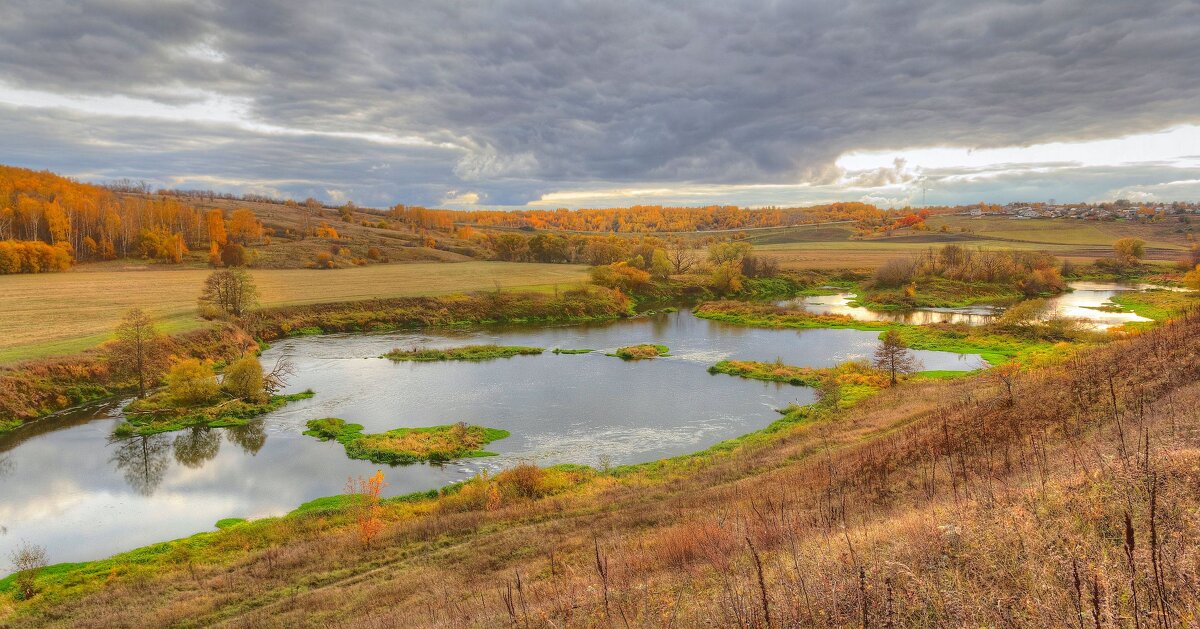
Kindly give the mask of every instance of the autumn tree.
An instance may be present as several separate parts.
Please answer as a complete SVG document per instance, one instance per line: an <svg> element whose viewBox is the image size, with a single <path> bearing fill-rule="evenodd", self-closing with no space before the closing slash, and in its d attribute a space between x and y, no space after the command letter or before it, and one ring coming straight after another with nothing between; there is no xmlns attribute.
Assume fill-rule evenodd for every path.
<svg viewBox="0 0 1200 629"><path fill-rule="evenodd" d="M350 478L347 483L347 493L355 500L353 505L359 537L365 547L369 547L373 539L382 531L384 524L381 517L382 513L380 498L382 490L386 484L381 470L377 470L375 474L368 478Z"/></svg>
<svg viewBox="0 0 1200 629"><path fill-rule="evenodd" d="M216 399L220 390L213 368L210 363L193 358L179 361L171 367L164 379L166 383L168 396L176 404L184 406L207 404Z"/></svg>
<svg viewBox="0 0 1200 629"><path fill-rule="evenodd" d="M662 280L667 279L671 273L673 267L666 251L660 248L653 249L650 265L650 272L652 277Z"/></svg>
<svg viewBox="0 0 1200 629"><path fill-rule="evenodd" d="M874 353L874 367L889 373L891 385L897 384L899 375L912 373L920 369L920 363L909 349L895 329L889 329L883 335Z"/></svg>
<svg viewBox="0 0 1200 629"><path fill-rule="evenodd" d="M262 401L264 397L264 374L262 365L257 358L251 355L236 360L225 369L221 385L221 390L235 398L256 401Z"/></svg>
<svg viewBox="0 0 1200 629"><path fill-rule="evenodd" d="M1113 244L1113 249L1115 258L1122 263L1128 265L1132 265L1136 264L1144 257L1145 251L1145 241L1137 238L1129 237L1118 239Z"/></svg>
<svg viewBox="0 0 1200 629"><path fill-rule="evenodd" d="M708 251L709 262L716 265L732 262L740 265L743 259L752 252L752 247L749 243L743 242L720 242L710 245Z"/></svg>
<svg viewBox="0 0 1200 629"><path fill-rule="evenodd" d="M1184 285L1189 288L1200 291L1200 264L1197 264L1196 268L1184 275L1183 280Z"/></svg>
<svg viewBox="0 0 1200 629"><path fill-rule="evenodd" d="M235 242L229 242L221 249L220 256L220 261L226 267L241 267L246 266L249 262L249 256L245 247Z"/></svg>
<svg viewBox="0 0 1200 629"><path fill-rule="evenodd" d="M262 224L251 210L244 208L237 208L232 214L229 221L229 233L231 238L243 245L259 240L263 234Z"/></svg>
<svg viewBox="0 0 1200 629"><path fill-rule="evenodd" d="M225 227L225 222L223 214L220 209L213 209L208 212L206 216L207 227L210 241L218 247L224 246L227 241L227 235Z"/></svg>
<svg viewBox="0 0 1200 629"><path fill-rule="evenodd" d="M156 329L152 319L140 308L133 308L127 312L115 331L116 341L109 346L109 362L116 372L133 378L138 382L138 397L145 397L147 386L154 384L162 372L164 359L163 339Z"/></svg>
<svg viewBox="0 0 1200 629"><path fill-rule="evenodd" d="M201 312L207 315L227 314L237 317L245 314L255 307L257 300L257 291L252 278L249 273L243 270L222 270L213 273L206 279L200 299Z"/></svg>

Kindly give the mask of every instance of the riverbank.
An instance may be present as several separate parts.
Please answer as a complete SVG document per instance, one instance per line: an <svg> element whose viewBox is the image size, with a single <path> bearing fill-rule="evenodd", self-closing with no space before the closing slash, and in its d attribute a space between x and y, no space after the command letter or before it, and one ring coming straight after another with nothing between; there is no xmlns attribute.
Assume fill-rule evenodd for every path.
<svg viewBox="0 0 1200 629"><path fill-rule="evenodd" d="M0 367L0 434L19 428L22 424L82 403L133 393L137 388L135 381L112 371L105 351L95 349L75 356L28 361ZM194 358L223 365L245 354L258 352L259 343L239 326L224 323L205 329L163 337L163 353L182 358Z"/></svg>
<svg viewBox="0 0 1200 629"><path fill-rule="evenodd" d="M859 321L847 315L813 314L803 310L792 310L768 304L734 301L718 301L703 303L693 311L696 317L751 327L803 329L822 328L845 328L870 331L896 330L910 349L953 352L963 354L979 354L984 360L993 365L1012 360L1027 360L1054 349L1055 343L1010 335L987 329L964 325L942 324L914 325L897 322Z"/></svg>
<svg viewBox="0 0 1200 629"><path fill-rule="evenodd" d="M35 581L39 591L30 602L6 599L7 622L19 626L120 617L135 624L300 623L318 609L340 623L373 615L391 618L401 604L408 623L466 622L506 624L519 579L530 617L548 617L564 625L581 618L605 619L605 609L644 625L668 612L684 625L715 618L732 622L727 587L758 594L780 622L854 624L862 613L907 624L925 618L952 625L966 614L992 625L1007 617L1018 624L1072 624L1071 565L1124 578L1109 580L1096 605L1130 611L1124 539L1156 539L1165 557L1183 556L1199 542L1185 521L1164 515L1198 509L1192 453L1197 417L1172 410L1200 404L1199 376L1200 320L1194 317L1103 347L1082 349L1069 368L1055 363L1020 373L1015 396L986 378L907 383L844 411L787 415L769 429L694 456L610 470L518 468L442 490L385 501L379 543L366 547L357 540L355 510L345 497L314 501L284 517L251 521L99 561L48 567ZM1157 591L1186 606L1190 568L1168 561L1161 581L1150 579L1150 562L1136 562L1133 575L1142 594ZM1047 604L1000 609L995 603L1026 593L1032 581ZM1076 526L1081 511L1128 533L1116 537ZM1148 458L1123 436L1127 431L1145 431L1155 446ZM1055 542L1034 553L1012 554L1031 539ZM1153 477L1159 518L1147 501L1145 479ZM922 594L941 587L952 605ZM826 553L831 539L844 539L844 552ZM1115 397L1121 423L1112 421L1109 393ZM920 575L894 567L928 566ZM1111 373L1111 389L1093 375ZM1151 369L1113 369L1131 362ZM846 596L862 598L847 610ZM11 594L11 576L0 587ZM400 598L380 601L386 591Z"/></svg>
<svg viewBox="0 0 1200 629"><path fill-rule="evenodd" d="M114 428L113 437L123 438L136 435L145 436L177 431L195 427L224 428L247 425L254 418L279 409L289 403L312 398L316 393L310 389L297 393L271 396L262 401L230 400L208 406L196 407L177 407L152 397L134 401L123 410L128 420Z"/></svg>
<svg viewBox="0 0 1200 629"><path fill-rule="evenodd" d="M196 358L220 365L260 348L260 343L292 335L464 326L495 323L562 322L609 320L632 315L632 301L618 291L595 287L587 287L553 293L510 291L375 300L264 309L242 320L220 323L205 329L164 337L164 353L181 358ZM133 392L135 383L113 372L103 349L93 349L75 356L28 361L0 367L0 434L16 429L27 422L82 403Z"/></svg>

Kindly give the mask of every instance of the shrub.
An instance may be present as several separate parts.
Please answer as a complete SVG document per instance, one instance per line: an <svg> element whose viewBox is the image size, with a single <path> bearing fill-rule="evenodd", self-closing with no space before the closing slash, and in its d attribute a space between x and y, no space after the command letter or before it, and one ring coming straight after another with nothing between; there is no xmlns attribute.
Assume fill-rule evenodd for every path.
<svg viewBox="0 0 1200 629"><path fill-rule="evenodd" d="M225 267L237 267L246 266L248 262L247 250L242 245L231 242L225 245L221 251L221 260Z"/></svg>
<svg viewBox="0 0 1200 629"><path fill-rule="evenodd" d="M260 401L265 400L264 389L264 378L263 369L258 359L253 356L247 356L232 363L226 370L220 387L234 397L251 400Z"/></svg>
<svg viewBox="0 0 1200 629"><path fill-rule="evenodd" d="M901 259L892 259L887 261L877 269L874 275L874 282L876 286L892 288L899 287L909 283L915 278L917 269L916 260L903 258Z"/></svg>
<svg viewBox="0 0 1200 629"><path fill-rule="evenodd" d="M625 262L617 262L612 264L594 267L590 271L593 283L609 288L616 288L628 292L637 292L646 288L651 284L651 277L648 272L631 266Z"/></svg>
<svg viewBox="0 0 1200 629"><path fill-rule="evenodd" d="M209 403L218 396L220 390L211 364L197 359L185 359L172 366L165 377L168 395L178 405L196 405Z"/></svg>

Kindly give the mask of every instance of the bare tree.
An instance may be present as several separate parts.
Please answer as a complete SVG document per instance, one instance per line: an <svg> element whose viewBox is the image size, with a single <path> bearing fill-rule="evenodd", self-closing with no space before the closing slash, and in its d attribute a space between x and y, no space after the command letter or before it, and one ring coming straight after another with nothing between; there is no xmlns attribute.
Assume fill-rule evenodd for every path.
<svg viewBox="0 0 1200 629"><path fill-rule="evenodd" d="M212 273L206 280L200 299L201 308L208 306L231 316L242 316L254 308L257 303L257 290L249 273L243 270L223 270Z"/></svg>
<svg viewBox="0 0 1200 629"><path fill-rule="evenodd" d="M290 355L283 355L278 359L270 372L264 375L263 380L263 389L269 395L273 395L285 386L290 378L295 375L296 369Z"/></svg>
<svg viewBox="0 0 1200 629"><path fill-rule="evenodd" d="M681 274L688 273L695 265L697 261L697 257L694 251L687 242L681 239L674 239L668 243L666 250L668 259L672 267L672 274Z"/></svg>
<svg viewBox="0 0 1200 629"><path fill-rule="evenodd" d="M874 367L889 372L891 384L896 385L899 375L911 373L921 369L921 364L900 337L897 331L889 328L884 334L874 353Z"/></svg>
<svg viewBox="0 0 1200 629"><path fill-rule="evenodd" d="M109 363L118 373L130 376L137 380L139 397L144 397L148 384L153 384L162 372L164 365L164 350L162 336L158 333L153 321L145 312L138 308L134 308L128 311L116 330L116 340L109 348Z"/></svg>
<svg viewBox="0 0 1200 629"><path fill-rule="evenodd" d="M14 583L22 600L29 600L36 592L36 579L39 573L47 564L45 547L24 543L22 546L12 552L10 557L16 574Z"/></svg>

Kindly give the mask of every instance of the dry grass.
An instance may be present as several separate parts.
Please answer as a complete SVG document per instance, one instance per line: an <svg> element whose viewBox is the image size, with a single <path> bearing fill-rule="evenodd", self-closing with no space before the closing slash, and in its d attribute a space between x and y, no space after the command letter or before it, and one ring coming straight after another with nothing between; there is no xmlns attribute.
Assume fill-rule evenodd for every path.
<svg viewBox="0 0 1200 629"><path fill-rule="evenodd" d="M1185 626L1200 610L1200 411L1200 368L1193 360L1200 347L1200 318L1069 357L1060 365L1021 374L1011 397L987 378L912 384L889 390L830 421L809 422L729 454L651 465L596 479L560 493L522 490L493 493L485 480L447 508L392 519L376 547L364 551L347 528L326 532L295 521L302 530L228 564L198 566L137 580L117 579L93 595L56 604L52 615L14 619L14 623L101 626L173 622L251 626L728 626ZM537 488L533 477L510 485Z"/></svg>
<svg viewBox="0 0 1200 629"><path fill-rule="evenodd" d="M79 271L54 274L0 276L0 353L0 363L22 359L74 353L104 342L125 310L134 306L142 307L158 319L164 332L179 332L205 325L196 314L196 300L208 270L165 270L153 268L142 270ZM252 270L264 306L271 306L348 301L374 298L430 295L508 287L559 285L565 288L585 282L584 268L572 265L493 262L384 264L336 270Z"/></svg>

